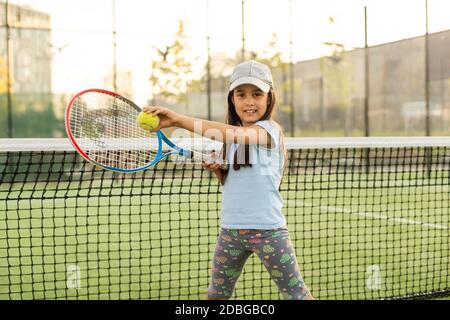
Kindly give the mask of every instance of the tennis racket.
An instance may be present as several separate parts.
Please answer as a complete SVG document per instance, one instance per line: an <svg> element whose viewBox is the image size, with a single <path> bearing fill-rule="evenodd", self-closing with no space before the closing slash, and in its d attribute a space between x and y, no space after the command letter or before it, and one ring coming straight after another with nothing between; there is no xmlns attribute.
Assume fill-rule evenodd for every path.
<svg viewBox="0 0 450 320"><path fill-rule="evenodd" d="M206 161L213 162L217 159L210 155L188 150L177 146L164 135L160 130L153 132L141 128L137 121L138 114L142 111L140 107L128 99L116 93L100 89L88 89L75 95L70 102L66 110L65 121L67 134L76 151L86 160L105 169L120 172L134 172L146 169L171 155L177 155L198 161ZM226 169L228 164L221 162L221 168Z"/></svg>

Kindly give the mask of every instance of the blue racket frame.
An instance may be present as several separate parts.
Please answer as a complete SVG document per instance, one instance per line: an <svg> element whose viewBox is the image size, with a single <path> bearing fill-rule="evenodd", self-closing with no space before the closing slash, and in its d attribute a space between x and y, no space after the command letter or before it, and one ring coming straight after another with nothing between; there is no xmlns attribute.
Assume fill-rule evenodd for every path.
<svg viewBox="0 0 450 320"><path fill-rule="evenodd" d="M150 162L144 166L138 168L132 169L122 169L103 165L91 159L88 160L106 169L113 171L119 172L130 173L145 170L171 155L180 155L188 158L192 158L192 152L188 150L182 148L176 145L165 136L162 131L159 130L156 132L158 145L157 153L154 159ZM163 143L165 143L174 150L163 153Z"/></svg>

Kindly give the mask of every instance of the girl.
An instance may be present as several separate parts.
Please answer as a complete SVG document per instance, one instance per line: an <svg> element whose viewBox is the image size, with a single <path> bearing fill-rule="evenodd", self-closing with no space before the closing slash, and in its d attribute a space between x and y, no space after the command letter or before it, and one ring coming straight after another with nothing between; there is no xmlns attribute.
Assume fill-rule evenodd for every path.
<svg viewBox="0 0 450 320"><path fill-rule="evenodd" d="M221 218L221 230L216 246L212 266L212 277L208 292L208 299L226 299L230 298L247 259L252 253L256 253L283 295L287 299L313 299L301 276L284 217L281 211L283 203L278 189L281 182L286 156L283 135L279 125L272 120L275 103L272 75L268 67L255 61L247 61L236 66L231 77L228 98L228 109L227 124L196 119L181 115L163 107L146 107L143 111L160 116L160 125L156 130L173 126L180 127L212 139L220 140L225 144L220 155L229 165L227 170L220 169L220 162L210 163L203 163L203 167L214 172L223 186Z"/></svg>

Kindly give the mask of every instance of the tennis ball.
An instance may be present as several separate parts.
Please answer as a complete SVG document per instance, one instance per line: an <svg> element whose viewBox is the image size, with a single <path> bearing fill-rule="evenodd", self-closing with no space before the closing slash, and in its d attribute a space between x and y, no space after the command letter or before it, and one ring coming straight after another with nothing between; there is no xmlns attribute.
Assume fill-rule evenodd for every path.
<svg viewBox="0 0 450 320"><path fill-rule="evenodd" d="M139 124L143 129L151 131L155 130L159 125L160 121L159 117L155 115L148 114L143 111L139 113L137 120Z"/></svg>

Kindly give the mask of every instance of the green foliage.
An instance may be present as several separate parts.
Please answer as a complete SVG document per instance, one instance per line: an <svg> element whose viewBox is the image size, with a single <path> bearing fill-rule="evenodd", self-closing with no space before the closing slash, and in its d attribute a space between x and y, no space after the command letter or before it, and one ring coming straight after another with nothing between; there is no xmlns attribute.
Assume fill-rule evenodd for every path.
<svg viewBox="0 0 450 320"><path fill-rule="evenodd" d="M7 91L7 64L5 60L1 57L0 58L0 94L6 93Z"/></svg>
<svg viewBox="0 0 450 320"><path fill-rule="evenodd" d="M355 85L352 75L354 74L352 61L343 44L337 41L329 41L324 43L324 45L328 46L330 52L329 56L320 58L320 67L325 91L329 94L331 106L342 110L344 114L344 126L345 136L350 135L351 129L351 119L352 97L354 97ZM332 28L335 21L333 17L329 17L329 23Z"/></svg>
<svg viewBox="0 0 450 320"><path fill-rule="evenodd" d="M192 75L192 65L188 58L191 48L186 40L183 20L179 20L178 25L178 30L172 43L168 45L163 49L157 49L156 56L152 63L152 73L149 79L152 86L152 93L154 97L160 95L169 101L188 104L187 93L187 89L189 80Z"/></svg>

